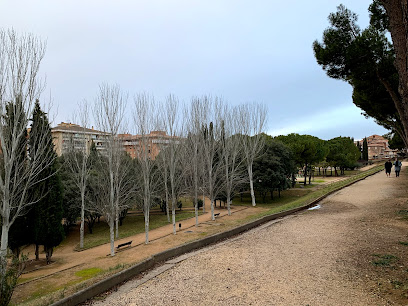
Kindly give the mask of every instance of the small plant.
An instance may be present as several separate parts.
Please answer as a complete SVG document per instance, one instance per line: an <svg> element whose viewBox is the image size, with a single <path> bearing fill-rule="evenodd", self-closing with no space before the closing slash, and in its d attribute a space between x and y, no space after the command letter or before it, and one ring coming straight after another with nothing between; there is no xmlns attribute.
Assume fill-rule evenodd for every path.
<svg viewBox="0 0 408 306"><path fill-rule="evenodd" d="M390 282L391 284L394 288L395 289L399 289L403 284L402 282L395 280L391 280Z"/></svg>
<svg viewBox="0 0 408 306"><path fill-rule="evenodd" d="M199 208L203 207L203 203L202 199L198 199L197 202L197 208ZM193 202L193 206L195 204L194 200Z"/></svg>
<svg viewBox="0 0 408 306"><path fill-rule="evenodd" d="M27 259L27 255L22 255L20 258L13 256L11 263L7 263L7 259L0 259L0 305L8 305L12 296L14 290L17 284L18 279L24 270Z"/></svg>
<svg viewBox="0 0 408 306"><path fill-rule="evenodd" d="M408 246L408 241L399 241L399 244L406 246Z"/></svg>
<svg viewBox="0 0 408 306"><path fill-rule="evenodd" d="M373 261L372 263L376 266L388 267L392 266L390 265L399 259L395 256L390 254L386 254L382 255L378 254L372 254L379 259Z"/></svg>
<svg viewBox="0 0 408 306"><path fill-rule="evenodd" d="M407 220L408 220L408 210L400 210L396 213L401 216L402 219Z"/></svg>

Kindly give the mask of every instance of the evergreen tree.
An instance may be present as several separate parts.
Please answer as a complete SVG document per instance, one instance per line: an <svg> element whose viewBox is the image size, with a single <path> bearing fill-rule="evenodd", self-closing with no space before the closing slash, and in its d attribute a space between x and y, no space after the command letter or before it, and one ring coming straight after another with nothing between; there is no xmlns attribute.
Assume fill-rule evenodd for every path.
<svg viewBox="0 0 408 306"><path fill-rule="evenodd" d="M41 109L38 101L36 101L33 116L29 141L30 145L30 157L35 158L37 149L39 144L38 138L44 138L46 143L40 144L45 147L48 155L54 155L54 157L49 165L44 165L45 169L41 174L42 182L36 185L32 193L39 195L43 195L35 206L34 211L34 240L37 246L36 254L38 259L38 245L43 245L46 253L47 263L50 263L53 250L54 247L60 244L64 237L64 230L61 222L63 214L63 190L60 177L57 171L58 165L56 154L53 149L53 145L50 126L46 114Z"/></svg>
<svg viewBox="0 0 408 306"><path fill-rule="evenodd" d="M363 145L363 152L362 150L363 154L362 152L363 158L363 160L368 161L368 145L367 140L368 139L364 138Z"/></svg>

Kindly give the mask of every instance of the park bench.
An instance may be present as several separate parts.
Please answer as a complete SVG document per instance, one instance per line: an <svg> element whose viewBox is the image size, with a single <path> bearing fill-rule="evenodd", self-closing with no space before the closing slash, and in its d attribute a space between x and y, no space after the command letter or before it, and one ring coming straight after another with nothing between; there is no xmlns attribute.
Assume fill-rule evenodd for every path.
<svg viewBox="0 0 408 306"><path fill-rule="evenodd" d="M122 247L126 246L130 246L132 242L133 241L128 241L130 242L123 243L118 245L116 248L118 250Z"/></svg>
<svg viewBox="0 0 408 306"><path fill-rule="evenodd" d="M220 213L216 213L215 215L214 213L214 217L219 217L220 215Z"/></svg>

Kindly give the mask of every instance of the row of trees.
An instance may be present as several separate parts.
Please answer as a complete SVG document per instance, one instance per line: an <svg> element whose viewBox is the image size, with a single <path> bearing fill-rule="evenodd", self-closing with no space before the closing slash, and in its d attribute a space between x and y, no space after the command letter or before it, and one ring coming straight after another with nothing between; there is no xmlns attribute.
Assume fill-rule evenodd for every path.
<svg viewBox="0 0 408 306"><path fill-rule="evenodd" d="M94 119L99 130L105 132L104 149L99 153L94 150L88 151L88 139L83 132L82 145L78 145L78 140L72 141L71 150L63 156L66 171L81 195L81 215L80 247L83 247L84 224L86 215L104 216L110 227L111 255L114 256L114 241L118 236L120 218L129 208L138 207L143 210L145 219L145 242L149 243L149 213L152 206L163 202L170 222L170 214L174 234L176 234L175 212L180 196L191 197L194 201L196 221L198 226L198 200L201 195L210 199L212 220L214 217L214 202L221 197L226 200L229 215L232 194L249 182L253 205L256 205L253 180L253 163L260 153L265 139L261 133L265 124L266 112L263 106L254 104L230 107L217 97L206 96L193 98L189 106L183 107L175 96L170 95L163 104L156 103L153 97L145 94L135 95L133 101L133 130L138 136L133 140L132 145L137 157L133 161L123 150L123 139L117 135L132 126L124 121L124 111L129 109L127 102L128 96L116 85L103 84L93 106ZM156 158L152 158L150 132L156 130L165 131L171 140L164 138L160 142L160 153ZM80 112L83 118L81 126L86 126L87 105L82 103Z"/></svg>
<svg viewBox="0 0 408 306"><path fill-rule="evenodd" d="M292 153L292 158L294 163L298 168L303 169L304 175L304 184L306 184L308 176L310 181L313 167L318 166L329 166L334 167L337 176L337 168L339 168L342 175L346 168L353 168L357 166L357 161L360 159L361 155L360 149L355 145L353 139L348 137L337 137L327 141L322 140L316 137L308 135L290 134L289 135L276 137L275 139L287 145Z"/></svg>

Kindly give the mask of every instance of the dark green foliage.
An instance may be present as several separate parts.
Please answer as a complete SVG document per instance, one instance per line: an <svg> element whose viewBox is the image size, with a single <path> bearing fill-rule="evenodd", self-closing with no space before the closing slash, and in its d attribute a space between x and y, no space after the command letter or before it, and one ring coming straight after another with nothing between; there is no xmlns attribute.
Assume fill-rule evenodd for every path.
<svg viewBox="0 0 408 306"><path fill-rule="evenodd" d="M197 208L199 208L203 207L203 203L202 199L198 199L197 202ZM194 206L194 202L193 200L193 204Z"/></svg>
<svg viewBox="0 0 408 306"><path fill-rule="evenodd" d="M341 173L343 175L346 168L352 168L356 166L357 161L360 157L360 152L357 146L355 146L353 140L347 137L339 137L331 139L327 142L329 150L326 160L331 166L335 167L335 172L337 176L337 167L340 167Z"/></svg>
<svg viewBox="0 0 408 306"><path fill-rule="evenodd" d="M274 139L280 141L287 145L290 149L292 153L293 159L296 165L301 168L305 170L305 176L304 185L306 182L307 174L312 165L316 164L324 160L328 152L328 150L325 141L313 136L307 135L301 135L292 133L286 136L279 136Z"/></svg>
<svg viewBox="0 0 408 306"><path fill-rule="evenodd" d="M368 139L364 138L363 144L362 159L366 161L368 161L368 145L367 140Z"/></svg>
<svg viewBox="0 0 408 306"><path fill-rule="evenodd" d="M382 136L385 138L389 140L389 145L390 149L401 149L405 148L405 145L402 139L399 134L390 132Z"/></svg>
<svg viewBox="0 0 408 306"><path fill-rule="evenodd" d="M337 9L337 12L329 15L330 26L324 31L322 43L315 41L313 47L317 62L327 73L329 77L346 81L353 87L353 103L364 111L365 116L374 118L381 125L396 132L405 137L402 123L394 102L400 99L398 92L398 74L394 65L395 55L393 46L387 39L388 20L381 2L376 0L370 7L370 26L362 31L357 24L357 16L341 4Z"/></svg>
<svg viewBox="0 0 408 306"><path fill-rule="evenodd" d="M37 101L34 109L30 137L30 156L36 157L39 150L45 150L45 155L50 157L50 159L44 159L44 166L45 170L41 174L41 182L34 187L33 191L40 199L36 204L34 208L34 240L37 245L43 245L46 252L47 260L50 264L53 248L60 244L64 237L64 230L62 225L63 209L62 205L63 201L63 189L60 176L57 171L59 167L53 147L51 131L46 114L40 108L38 101ZM44 140L41 147L38 139Z"/></svg>
<svg viewBox="0 0 408 306"><path fill-rule="evenodd" d="M34 217L33 213L34 211L33 209L28 213L17 218L13 225L10 229L9 234L9 242L8 247L13 251L14 256L19 257L20 253L20 248L25 245L33 243L34 238L33 234L34 230Z"/></svg>
<svg viewBox="0 0 408 306"><path fill-rule="evenodd" d="M296 170L289 148L282 143L273 139L269 136L265 135L265 145L259 158L254 161L253 170L254 168L254 181L255 189L262 194L264 203L266 200L266 196L269 191L273 197L273 191L276 190L280 191L289 188L292 175Z"/></svg>

